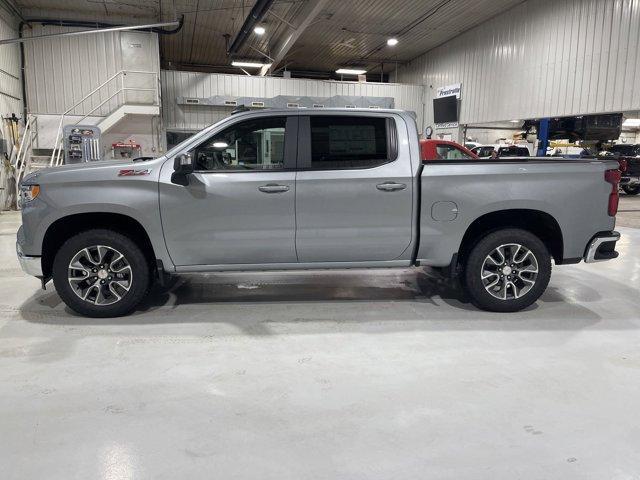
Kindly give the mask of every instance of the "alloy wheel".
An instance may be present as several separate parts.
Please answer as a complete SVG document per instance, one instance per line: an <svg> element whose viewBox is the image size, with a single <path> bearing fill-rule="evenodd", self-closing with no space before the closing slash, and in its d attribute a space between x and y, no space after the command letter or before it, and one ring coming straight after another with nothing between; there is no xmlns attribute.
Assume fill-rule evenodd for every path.
<svg viewBox="0 0 640 480"><path fill-rule="evenodd" d="M511 300L520 298L528 293L535 284L538 274L538 262L533 252L517 242L498 246L487 255L481 267L481 276L482 282L487 292L494 297L501 300Z"/></svg>
<svg viewBox="0 0 640 480"><path fill-rule="evenodd" d="M123 296L127 294L131 288L133 279L133 272L129 262L122 253L111 247L103 245L96 245L82 249L73 256L68 266L68 281L75 294L82 300L95 305L103 306L113 304L121 300Z"/></svg>

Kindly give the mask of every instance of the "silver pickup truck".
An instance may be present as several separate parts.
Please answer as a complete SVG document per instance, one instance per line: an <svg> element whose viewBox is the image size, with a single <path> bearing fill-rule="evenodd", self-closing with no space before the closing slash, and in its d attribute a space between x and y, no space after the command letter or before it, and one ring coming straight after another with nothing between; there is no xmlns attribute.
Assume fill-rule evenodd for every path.
<svg viewBox="0 0 640 480"><path fill-rule="evenodd" d="M202 272L317 269L434 267L460 279L471 301L481 309L504 312L521 310L537 300L549 284L552 258L556 265L613 259L619 234L614 231L620 173L615 161L550 160L533 158L492 161L459 158L421 163L416 123L409 113L392 110L316 109L241 112L203 130L157 159L142 161L106 161L48 169L24 178L20 190L23 224L17 235L17 254L24 270L46 282L51 279L64 303L81 314L98 317L123 315L133 310L147 294L152 283L173 274Z"/></svg>

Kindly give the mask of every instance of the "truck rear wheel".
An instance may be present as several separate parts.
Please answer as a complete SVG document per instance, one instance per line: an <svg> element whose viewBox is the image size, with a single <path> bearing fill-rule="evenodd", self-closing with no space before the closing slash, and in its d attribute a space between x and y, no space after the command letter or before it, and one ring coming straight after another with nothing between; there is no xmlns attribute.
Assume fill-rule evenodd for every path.
<svg viewBox="0 0 640 480"><path fill-rule="evenodd" d="M141 249L128 237L112 230L95 229L80 233L67 240L56 254L53 265L53 282L60 297L70 308L80 314L92 317L112 317L121 316L131 312L147 294L150 283L150 271L148 263Z"/></svg>
<svg viewBox="0 0 640 480"><path fill-rule="evenodd" d="M628 186L630 185L624 185L626 186L622 186L623 191L628 195L637 195L640 191L640 185Z"/></svg>
<svg viewBox="0 0 640 480"><path fill-rule="evenodd" d="M489 234L483 238L471 249L464 267L463 284L473 304L484 310L500 312L512 312L522 310L536 301L545 290L549 282L551 273L551 257L545 245L538 237L527 231L519 229L504 229Z"/></svg>

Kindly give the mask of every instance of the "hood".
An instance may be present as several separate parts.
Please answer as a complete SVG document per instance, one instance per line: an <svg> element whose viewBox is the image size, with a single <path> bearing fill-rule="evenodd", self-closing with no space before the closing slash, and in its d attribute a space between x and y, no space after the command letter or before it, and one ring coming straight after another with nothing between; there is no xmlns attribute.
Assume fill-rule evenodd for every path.
<svg viewBox="0 0 640 480"><path fill-rule="evenodd" d="M68 178L72 178L79 175L87 179L94 177L101 177L103 172L110 172L114 170L126 168L137 169L153 168L161 157L151 160L134 162L130 159L126 159L106 160L73 164L68 164L60 166L47 168L31 173L23 178L22 184L39 183L46 183L62 177Z"/></svg>

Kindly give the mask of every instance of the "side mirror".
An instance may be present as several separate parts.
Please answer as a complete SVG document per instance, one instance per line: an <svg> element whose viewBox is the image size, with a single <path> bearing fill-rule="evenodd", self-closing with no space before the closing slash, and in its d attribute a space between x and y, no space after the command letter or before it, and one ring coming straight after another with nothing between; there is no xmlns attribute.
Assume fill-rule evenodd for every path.
<svg viewBox="0 0 640 480"><path fill-rule="evenodd" d="M174 162L174 171L172 174L171 179L172 183L185 186L189 185L189 175L194 172L194 167L193 160L190 154L186 153L179 155L175 157Z"/></svg>

